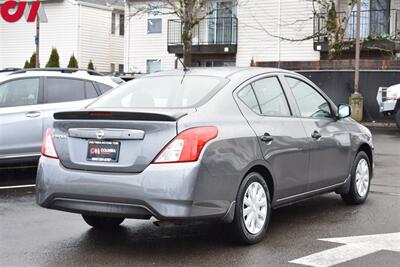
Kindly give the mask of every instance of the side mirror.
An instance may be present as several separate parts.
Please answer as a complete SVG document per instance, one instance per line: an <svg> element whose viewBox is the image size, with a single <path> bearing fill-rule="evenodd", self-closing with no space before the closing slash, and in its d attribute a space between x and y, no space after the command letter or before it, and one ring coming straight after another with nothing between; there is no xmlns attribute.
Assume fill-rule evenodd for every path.
<svg viewBox="0 0 400 267"><path fill-rule="evenodd" d="M337 118L340 119L346 118L350 116L351 116L351 107L349 105L345 104L340 104L338 107L338 111Z"/></svg>

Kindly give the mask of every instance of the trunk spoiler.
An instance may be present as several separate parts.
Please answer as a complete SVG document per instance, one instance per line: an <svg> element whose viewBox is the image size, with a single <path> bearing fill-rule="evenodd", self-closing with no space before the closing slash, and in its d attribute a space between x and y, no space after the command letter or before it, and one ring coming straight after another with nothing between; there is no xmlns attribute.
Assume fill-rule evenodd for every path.
<svg viewBox="0 0 400 267"><path fill-rule="evenodd" d="M74 111L70 112L59 112L54 114L54 119L59 120L124 120L147 121L176 121L188 114L187 112L148 112L110 111Z"/></svg>

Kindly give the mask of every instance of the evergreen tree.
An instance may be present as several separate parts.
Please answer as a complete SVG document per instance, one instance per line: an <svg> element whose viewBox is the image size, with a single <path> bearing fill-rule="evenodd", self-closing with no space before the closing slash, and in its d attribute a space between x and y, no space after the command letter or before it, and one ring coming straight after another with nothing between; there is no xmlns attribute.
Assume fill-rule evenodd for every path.
<svg viewBox="0 0 400 267"><path fill-rule="evenodd" d="M36 66L36 52L34 52L31 57L30 59L28 68L35 68Z"/></svg>
<svg viewBox="0 0 400 267"><path fill-rule="evenodd" d="M59 56L56 48L53 48L51 52L51 54L49 60L46 65L47 68L59 68L60 66L59 60Z"/></svg>
<svg viewBox="0 0 400 267"><path fill-rule="evenodd" d="M89 70L94 70L95 68L94 69L94 65L92 61L93 60L90 60L87 68Z"/></svg>
<svg viewBox="0 0 400 267"><path fill-rule="evenodd" d="M26 69L30 68L30 64L28 60L26 60L24 65L24 69Z"/></svg>
<svg viewBox="0 0 400 267"><path fill-rule="evenodd" d="M70 58L69 63L67 67L70 68L79 68L77 60L74 55L73 53L72 56Z"/></svg>

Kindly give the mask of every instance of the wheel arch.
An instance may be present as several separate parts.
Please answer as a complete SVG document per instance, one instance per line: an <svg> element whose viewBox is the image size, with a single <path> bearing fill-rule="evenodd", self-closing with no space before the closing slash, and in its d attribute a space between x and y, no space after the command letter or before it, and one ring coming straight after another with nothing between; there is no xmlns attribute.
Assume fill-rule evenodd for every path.
<svg viewBox="0 0 400 267"><path fill-rule="evenodd" d="M372 166L374 165L373 150L369 144L364 142L359 145L356 155L356 157L358 153L362 151L366 153L370 162L371 166L371 170L373 170Z"/></svg>
<svg viewBox="0 0 400 267"><path fill-rule="evenodd" d="M270 171L265 165L259 164L255 164L249 169L243 177L243 180L249 173L254 172L256 172L260 174L264 179L267 184L271 199L271 203L272 202L274 198L275 188L275 184L273 178L273 177Z"/></svg>

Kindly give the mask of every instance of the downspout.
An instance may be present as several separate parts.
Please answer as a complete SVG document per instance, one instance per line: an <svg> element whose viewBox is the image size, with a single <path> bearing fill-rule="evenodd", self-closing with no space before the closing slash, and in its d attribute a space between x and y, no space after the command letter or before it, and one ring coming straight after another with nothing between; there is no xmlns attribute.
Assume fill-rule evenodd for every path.
<svg viewBox="0 0 400 267"><path fill-rule="evenodd" d="M278 54L277 52L278 60L278 68L280 68L281 52L281 20L281 0L278 0Z"/></svg>
<svg viewBox="0 0 400 267"><path fill-rule="evenodd" d="M128 12L127 16L125 13L126 18L125 20L127 23L127 33L126 31L125 36L127 39L127 43L125 53L125 58L126 62L125 64L126 72L130 72L129 67L130 69L130 49L131 41L130 43L131 31L131 16L130 18L131 10L131 4L129 0L127 0L128 8ZM126 11L125 12L126 14Z"/></svg>
<svg viewBox="0 0 400 267"><path fill-rule="evenodd" d="M81 5L78 1L78 24L77 26L78 30L77 39L77 59L80 64L82 64L81 51ZM82 68L82 65L81 66Z"/></svg>

